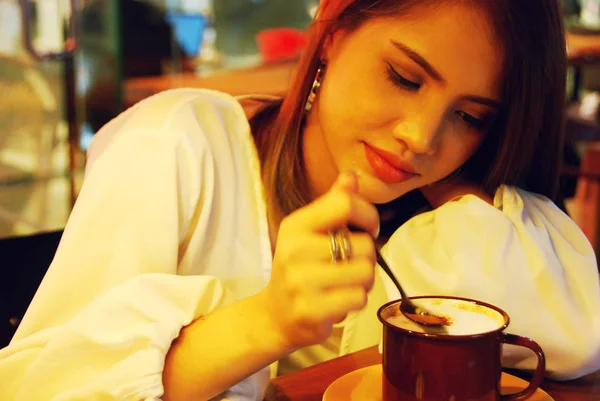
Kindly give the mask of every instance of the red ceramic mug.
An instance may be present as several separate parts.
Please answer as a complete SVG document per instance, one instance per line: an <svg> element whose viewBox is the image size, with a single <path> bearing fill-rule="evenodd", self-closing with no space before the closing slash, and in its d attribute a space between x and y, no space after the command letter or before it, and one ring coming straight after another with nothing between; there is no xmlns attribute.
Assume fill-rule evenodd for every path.
<svg viewBox="0 0 600 401"><path fill-rule="evenodd" d="M400 301L393 301L381 306L377 316L384 326L383 333L383 401L488 401L525 399L533 394L542 382L545 370L545 356L540 346L531 339L502 332L509 324L509 316L499 308L479 301L463 298L434 296L436 297L415 297L411 299L435 313L450 318L449 325L442 331L438 329L424 329L401 314L398 309ZM518 394L500 395L501 355L503 343L527 347L537 354L538 361L535 373L528 387Z"/></svg>

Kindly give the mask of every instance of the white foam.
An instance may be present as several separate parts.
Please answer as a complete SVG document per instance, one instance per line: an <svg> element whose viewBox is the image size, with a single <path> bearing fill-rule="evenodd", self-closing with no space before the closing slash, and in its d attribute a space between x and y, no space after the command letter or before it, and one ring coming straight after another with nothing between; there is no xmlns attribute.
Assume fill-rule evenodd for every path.
<svg viewBox="0 0 600 401"><path fill-rule="evenodd" d="M446 327L446 331L448 335L469 335L485 333L496 330L504 325L504 318L502 314L493 309L471 302L451 299L431 298L414 300L414 303L425 308L436 315L445 317L449 319L449 323ZM399 313L392 316L385 317L386 321L398 327L416 332L425 332L424 327L410 320L403 315ZM398 304L394 304L391 310L398 308Z"/></svg>

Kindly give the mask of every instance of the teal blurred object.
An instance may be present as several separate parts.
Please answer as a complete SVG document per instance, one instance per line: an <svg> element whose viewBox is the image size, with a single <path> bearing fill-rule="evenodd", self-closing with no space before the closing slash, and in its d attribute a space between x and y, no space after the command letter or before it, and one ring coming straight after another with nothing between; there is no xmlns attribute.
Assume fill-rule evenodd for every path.
<svg viewBox="0 0 600 401"><path fill-rule="evenodd" d="M315 4L316 0L213 0L214 24L216 31L216 45L218 50L224 54L234 56L253 55L258 53L256 38L258 32L269 29L284 27L303 29L307 28L311 21L309 10L310 6Z"/></svg>
<svg viewBox="0 0 600 401"><path fill-rule="evenodd" d="M204 33L207 23L207 18L201 14L195 14L176 12L167 12L165 18L172 26L175 38L185 54L189 57L196 57L199 53L203 38Z"/></svg>

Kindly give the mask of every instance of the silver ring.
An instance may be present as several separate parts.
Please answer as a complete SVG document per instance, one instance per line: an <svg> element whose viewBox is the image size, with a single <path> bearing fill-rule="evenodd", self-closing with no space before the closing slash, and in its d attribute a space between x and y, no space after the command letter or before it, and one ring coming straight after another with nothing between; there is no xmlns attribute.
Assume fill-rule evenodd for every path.
<svg viewBox="0 0 600 401"><path fill-rule="evenodd" d="M337 263L341 261L346 261L350 259L352 255L352 250L350 240L347 233L345 229L340 229L334 231L330 233L330 247L331 263Z"/></svg>

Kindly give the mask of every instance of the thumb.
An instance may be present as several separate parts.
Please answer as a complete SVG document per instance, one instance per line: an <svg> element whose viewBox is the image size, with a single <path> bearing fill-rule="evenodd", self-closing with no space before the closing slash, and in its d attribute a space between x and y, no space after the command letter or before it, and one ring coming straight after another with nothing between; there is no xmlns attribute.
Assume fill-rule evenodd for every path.
<svg viewBox="0 0 600 401"><path fill-rule="evenodd" d="M332 186L330 191L336 191L338 190L350 193L358 193L358 178L355 172L350 170L340 173L338 177Z"/></svg>

